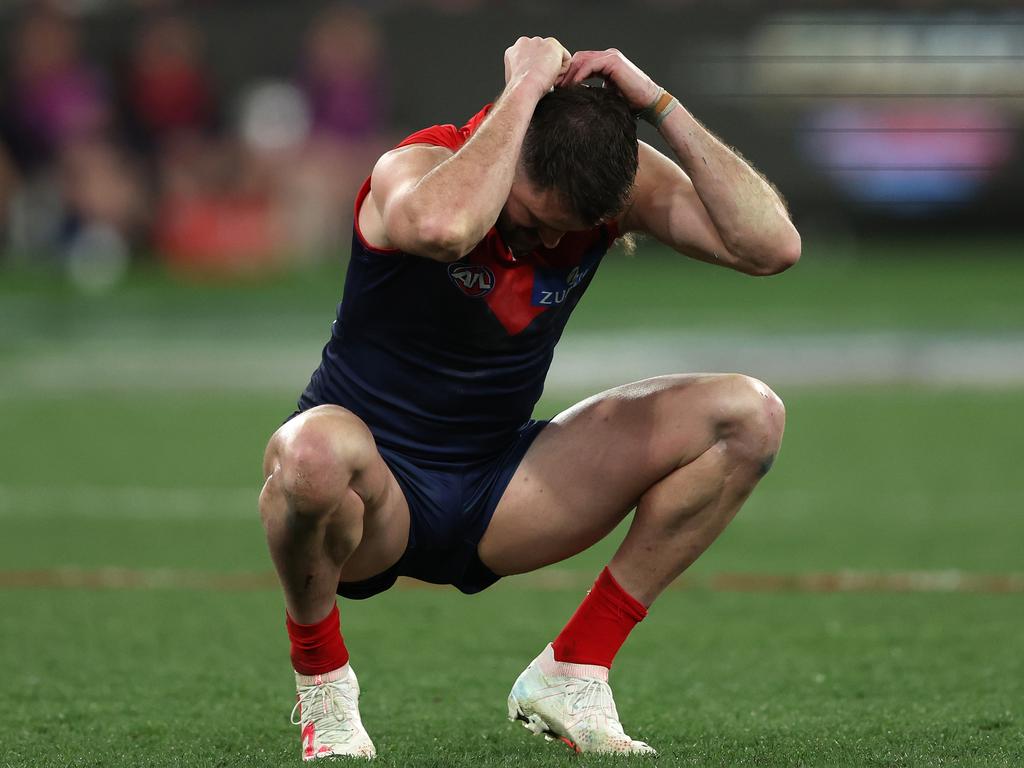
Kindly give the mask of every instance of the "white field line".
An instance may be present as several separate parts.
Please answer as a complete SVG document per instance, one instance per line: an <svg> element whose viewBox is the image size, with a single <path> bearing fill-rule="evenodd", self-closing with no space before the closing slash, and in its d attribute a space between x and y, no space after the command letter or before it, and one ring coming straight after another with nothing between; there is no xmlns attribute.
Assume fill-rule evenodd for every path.
<svg viewBox="0 0 1024 768"><path fill-rule="evenodd" d="M167 488L143 486L22 486L0 485L0 519L61 519L76 518L96 520L163 520L184 521L207 520L255 520L259 488Z"/></svg>
<svg viewBox="0 0 1024 768"><path fill-rule="evenodd" d="M595 391L632 380L666 373L696 371L735 371L757 376L774 385L806 385L916 383L944 386L1016 386L1024 384L1024 336L927 334L896 332L796 334L677 332L662 329L607 333L569 333L557 349L547 386L548 393ZM322 341L303 340L293 344L247 340L127 339L112 340L92 339L75 343L41 345L4 360L0 369L0 396L12 397L20 394L104 391L198 391L300 392L318 361Z"/></svg>
<svg viewBox="0 0 1024 768"><path fill-rule="evenodd" d="M831 385L891 383L895 382L940 385L1006 386L1024 384L1024 336L967 336L894 332L811 334L692 334L661 331L577 336L558 351L549 381L560 387L579 389L583 385L605 388L625 380L685 371L734 371L753 375L775 385Z"/></svg>
<svg viewBox="0 0 1024 768"><path fill-rule="evenodd" d="M978 573L958 571L851 571L794 573L723 572L700 576L685 576L671 586L672 590L701 590L719 592L817 593L964 593L1024 594L1024 573ZM172 569L130 569L110 567L94 569L64 568L17 571L0 571L0 589L192 590L207 591L252 591L277 589L276 576L271 572L213 572ZM586 590L592 583L594 573L550 568L537 572L503 579L495 589L550 591ZM399 589L448 589L402 577L397 584Z"/></svg>

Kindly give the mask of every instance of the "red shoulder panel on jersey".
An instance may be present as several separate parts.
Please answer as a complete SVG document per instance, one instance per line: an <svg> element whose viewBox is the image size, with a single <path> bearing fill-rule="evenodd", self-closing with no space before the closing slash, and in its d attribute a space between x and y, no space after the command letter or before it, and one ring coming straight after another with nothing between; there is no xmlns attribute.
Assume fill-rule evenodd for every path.
<svg viewBox="0 0 1024 768"><path fill-rule="evenodd" d="M493 105L488 104L475 115L461 128L457 128L452 124L436 125L417 131L401 141L395 148L400 148L417 144L423 144L446 147L456 152L480 126Z"/></svg>

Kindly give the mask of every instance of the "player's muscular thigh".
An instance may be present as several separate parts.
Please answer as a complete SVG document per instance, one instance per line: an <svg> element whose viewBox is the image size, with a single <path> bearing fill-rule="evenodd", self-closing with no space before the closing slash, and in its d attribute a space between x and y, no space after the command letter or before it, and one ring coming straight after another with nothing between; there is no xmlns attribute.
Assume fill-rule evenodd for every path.
<svg viewBox="0 0 1024 768"><path fill-rule="evenodd" d="M722 449L729 458L730 466L755 470L755 476L764 475L780 446L786 411L777 395L761 381L745 375L732 373L657 378L649 381L655 385L664 384L652 400L652 407L657 425L652 433L651 443L661 456L676 461L664 475L696 459L713 446ZM664 464L655 464L657 474L664 468Z"/></svg>
<svg viewBox="0 0 1024 768"><path fill-rule="evenodd" d="M658 377L618 387L584 402L557 417L549 434L546 429L539 441L550 436L550 444L539 446L548 452L561 454L574 477L586 478L588 486L608 496L618 504L632 504L650 486L669 473L699 456L718 440L736 413L731 401L729 377L714 375L678 375ZM584 488L579 490L586 496L592 495Z"/></svg>
<svg viewBox="0 0 1024 768"><path fill-rule="evenodd" d="M659 377L615 388L583 402L559 415L539 436L515 474L479 547L484 561L500 573L518 572L562 559L589 546L610 532L653 485L722 441L743 456L749 453L751 467L769 461L776 444L767 436L774 428L750 428L767 410L761 402L781 405L768 388L743 375L681 375Z"/></svg>
<svg viewBox="0 0 1024 768"><path fill-rule="evenodd" d="M742 374L699 374L657 377L625 386L599 397L596 411L606 410L609 416L602 423L612 427L601 436L611 440L621 436L613 451L613 459L626 459L635 471L635 482L642 492L654 482L698 457L716 443L727 442L729 451L742 461L767 459L777 450L784 419L784 409L778 397L762 382Z"/></svg>

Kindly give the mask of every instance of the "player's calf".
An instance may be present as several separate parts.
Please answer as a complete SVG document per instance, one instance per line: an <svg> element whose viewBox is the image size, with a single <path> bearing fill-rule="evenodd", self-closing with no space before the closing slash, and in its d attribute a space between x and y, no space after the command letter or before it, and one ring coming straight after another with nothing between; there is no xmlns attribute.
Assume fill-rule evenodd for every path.
<svg viewBox="0 0 1024 768"><path fill-rule="evenodd" d="M779 449L784 429L785 411L781 400L762 381L731 373L701 382L705 390L700 399L708 432L706 447L700 454L684 462L645 491L640 498L630 530L610 564L622 587L645 606L649 606L657 596L704 552L731 521L759 481L769 469Z"/></svg>

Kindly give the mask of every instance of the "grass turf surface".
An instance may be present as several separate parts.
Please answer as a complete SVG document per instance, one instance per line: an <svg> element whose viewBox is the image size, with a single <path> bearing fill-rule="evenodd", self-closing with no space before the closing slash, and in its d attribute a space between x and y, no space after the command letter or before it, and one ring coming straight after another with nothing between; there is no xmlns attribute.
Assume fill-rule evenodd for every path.
<svg viewBox="0 0 1024 768"><path fill-rule="evenodd" d="M1023 756L1020 710L1024 664L1009 646L1024 630L1019 597L971 595L747 595L669 592L632 636L612 675L626 729L660 748L659 762L674 765L1019 766ZM288 676L279 600L273 593L25 591L6 595L3 616L5 683L14 695L5 695L2 765L137 765L268 766L298 764L298 732L285 721L293 693ZM473 598L431 590L394 592L369 602L345 607L346 633L363 686L362 713L380 752L379 764L390 766L536 766L576 764L564 746L544 742L504 719L504 699L515 676L570 612L579 595L508 588ZM583 765L612 765L623 760L585 757Z"/></svg>
<svg viewBox="0 0 1024 768"><path fill-rule="evenodd" d="M627 731L659 747L661 764L705 766L1018 766L1024 763L1024 594L873 594L721 593L700 588L666 593L620 654L612 680ZM274 766L298 764L298 731L286 722L292 699L280 596L272 589L160 589L0 589L0 766ZM780 461L733 525L692 570L696 576L726 572L777 574L835 570L1021 572L1024 484L1019 471L1019 420L1024 392L878 388L781 391L790 412ZM161 569L173 573L264 573L270 568L254 508L262 443L294 403L294 394L210 392L75 393L73 387L59 396L17 391L0 399L0 574L67 567ZM581 758L504 721L504 699L515 676L572 613L585 586L621 537L621 531L564 566L572 586L511 579L474 598L435 589L399 589L367 602L341 605L346 635L364 690L362 712L385 766L622 765L622 759ZM972 247L976 262L954 261L961 245L919 247L921 260L813 263L769 284L682 261L610 261L582 304L572 329L632 325L812 330L908 329L1019 334L1021 263L987 258L1010 246ZM107 298L84 298L31 275L0 283L0 366L37 344L72 345L81 340L164 337L305 344L317 354L338 290L320 273L246 287L185 284L142 273ZM566 403L545 402L538 413L548 416Z"/></svg>
<svg viewBox="0 0 1024 768"><path fill-rule="evenodd" d="M626 729L661 749L660 763L685 765L1018 766L1024 758L1024 661L1016 647L1024 633L1024 596L1017 594L748 594L670 590L630 639L612 678ZM292 697L280 597L272 590L230 592L170 589L112 591L28 589L0 591L0 668L4 669L0 707L1 766L68 765L297 765L298 733L286 720ZM798 572L838 568L1020 570L1022 490L1014 453L1015 427L1005 414L1021 412L1024 392L904 391L785 392L791 418L781 460L735 523L694 569L698 574L720 571ZM257 572L269 568L254 510L260 442L290 403L285 397L211 395L32 399L5 403L4 494L0 499L0 557L6 569L111 566ZM584 591L511 579L479 597L432 589L400 589L365 603L343 603L343 623L364 689L363 712L385 766L572 765L569 752L504 721L504 696L519 671L569 616ZM579 574L595 573L619 534L562 567ZM981 434L992 451L964 450ZM581 765L614 764L616 759L583 758Z"/></svg>

